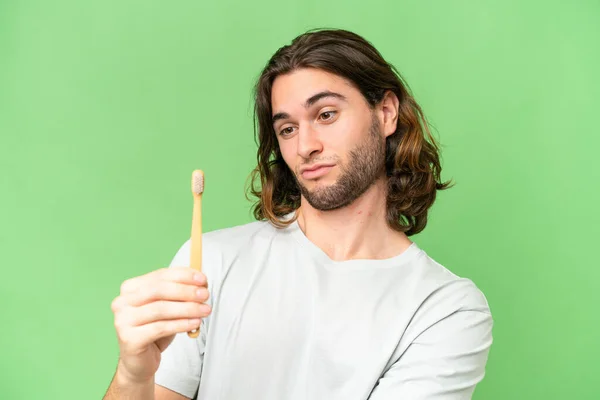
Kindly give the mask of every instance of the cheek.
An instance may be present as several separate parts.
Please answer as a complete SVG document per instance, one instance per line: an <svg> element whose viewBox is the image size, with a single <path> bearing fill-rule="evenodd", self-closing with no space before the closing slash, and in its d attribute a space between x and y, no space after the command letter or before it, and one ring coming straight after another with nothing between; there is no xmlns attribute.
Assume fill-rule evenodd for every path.
<svg viewBox="0 0 600 400"><path fill-rule="evenodd" d="M296 170L295 169L295 164L296 150L293 146L293 142L294 141L290 140L279 142L279 146L281 154L285 162L292 171Z"/></svg>
<svg viewBox="0 0 600 400"><path fill-rule="evenodd" d="M340 121L326 128L323 136L325 149L329 148L340 155L343 155L361 141L368 128L365 129L363 121L349 118Z"/></svg>

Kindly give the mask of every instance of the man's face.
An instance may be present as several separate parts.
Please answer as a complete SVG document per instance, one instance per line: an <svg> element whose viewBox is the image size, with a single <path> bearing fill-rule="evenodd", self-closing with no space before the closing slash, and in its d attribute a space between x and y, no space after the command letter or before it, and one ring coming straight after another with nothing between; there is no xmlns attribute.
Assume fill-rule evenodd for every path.
<svg viewBox="0 0 600 400"><path fill-rule="evenodd" d="M278 76L273 83L271 100L274 120L273 125L284 160L294 174L302 194L313 208L324 211L337 209L350 204L367 190L385 172L385 136L381 131L380 122L360 92L346 80L338 76L318 69L300 69L288 74Z"/></svg>

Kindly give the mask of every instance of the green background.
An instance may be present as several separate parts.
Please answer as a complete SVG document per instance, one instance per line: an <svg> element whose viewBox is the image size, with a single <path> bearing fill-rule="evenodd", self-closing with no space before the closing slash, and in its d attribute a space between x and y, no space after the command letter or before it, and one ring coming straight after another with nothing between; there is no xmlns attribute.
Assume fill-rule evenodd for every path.
<svg viewBox="0 0 600 400"><path fill-rule="evenodd" d="M443 177L455 179L456 187L439 195L425 232L413 238L437 260L458 274L471 278L487 294L495 319L495 337L485 378L476 391L475 399L599 399L600 313L598 245L599 233L600 176L594 161L598 154L598 118L600 103L600 4L596 1L553 2L543 1L252 1L34 1L0 0L0 190L1 318L0 397L4 399L101 399L113 373L118 353L110 305L124 279L166 266L189 234L191 214L190 173L195 168L205 169L204 227L207 231L252 221L243 186L255 160L251 89L262 67L274 51L310 27L348 28L366 37L402 72L443 144Z"/></svg>

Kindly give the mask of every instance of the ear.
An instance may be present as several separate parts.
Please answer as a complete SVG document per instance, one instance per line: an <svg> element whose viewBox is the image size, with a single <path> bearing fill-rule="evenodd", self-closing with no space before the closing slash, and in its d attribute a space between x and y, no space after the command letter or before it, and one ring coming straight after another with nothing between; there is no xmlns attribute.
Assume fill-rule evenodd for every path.
<svg viewBox="0 0 600 400"><path fill-rule="evenodd" d="M396 131L398 118L399 108L399 101L396 95L393 91L388 90L385 94L378 107L379 111L380 120L380 124L385 137L392 135Z"/></svg>

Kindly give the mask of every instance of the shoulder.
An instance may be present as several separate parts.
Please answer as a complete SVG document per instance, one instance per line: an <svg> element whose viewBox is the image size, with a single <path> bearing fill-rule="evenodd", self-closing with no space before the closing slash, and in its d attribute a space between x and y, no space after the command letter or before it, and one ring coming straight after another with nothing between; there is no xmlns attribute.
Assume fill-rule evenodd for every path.
<svg viewBox="0 0 600 400"><path fill-rule="evenodd" d="M209 278L209 282L224 274L223 268L227 265L249 246L254 246L264 240L269 240L278 234L279 230L270 223L266 221L256 221L203 233L202 238L202 249L203 271ZM187 239L179 248L170 263L169 267L189 267L191 250L191 239Z"/></svg>
<svg viewBox="0 0 600 400"><path fill-rule="evenodd" d="M411 325L416 334L442 320L464 312L468 314L478 314L491 324L492 320L490 307L486 297L483 292L471 279L457 275L449 269L432 258L421 249L410 271L412 285L414 292L412 298L415 302L413 306L414 316Z"/></svg>
<svg viewBox="0 0 600 400"><path fill-rule="evenodd" d="M270 223L266 221L253 221L253 222L216 230L203 234L203 242L219 248L229 248L242 246L253 239L263 237L270 237L277 233L277 229Z"/></svg>
<svg viewBox="0 0 600 400"><path fill-rule="evenodd" d="M256 221L248 223L203 233L202 238L204 254L212 255L241 246L256 236L272 234L275 228L266 221ZM180 247L172 264L187 266L189 262L184 258L190 253L191 239L187 239Z"/></svg>

